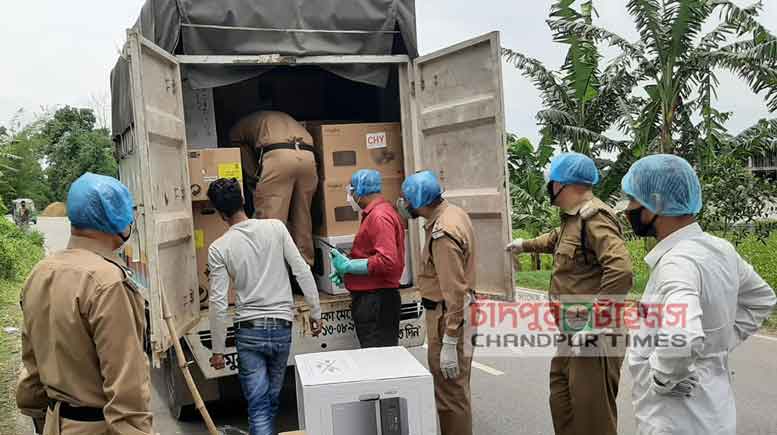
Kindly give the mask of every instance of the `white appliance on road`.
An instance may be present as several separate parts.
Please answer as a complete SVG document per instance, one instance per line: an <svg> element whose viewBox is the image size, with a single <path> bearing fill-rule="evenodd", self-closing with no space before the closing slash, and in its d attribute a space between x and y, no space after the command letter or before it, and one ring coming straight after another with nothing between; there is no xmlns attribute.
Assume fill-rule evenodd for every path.
<svg viewBox="0 0 777 435"><path fill-rule="evenodd" d="M321 435L436 435L437 418L432 377L428 370L416 360L408 350L402 347L385 347L299 355L296 356L296 372L298 412L300 425L307 433Z"/></svg>

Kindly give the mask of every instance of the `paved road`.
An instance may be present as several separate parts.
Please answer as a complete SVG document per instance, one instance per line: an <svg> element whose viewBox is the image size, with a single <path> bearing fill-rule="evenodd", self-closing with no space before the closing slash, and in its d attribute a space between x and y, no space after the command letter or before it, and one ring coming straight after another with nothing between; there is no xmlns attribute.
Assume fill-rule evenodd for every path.
<svg viewBox="0 0 777 435"><path fill-rule="evenodd" d="M475 433L479 435L524 434L553 434L547 402L547 372L550 361L546 358L515 358L476 358L477 366L473 371L472 382ZM738 411L738 433L745 435L777 435L777 339L759 336L753 338L740 347L732 356L732 366L735 372L734 381ZM208 434L199 421L177 422L172 419L162 398L164 390L158 373L154 373L154 393L152 402L156 429L160 434ZM211 409L217 424L226 435L247 434L246 418L241 404L225 404ZM630 401L630 376L624 370L619 398L620 434L634 434L633 410ZM38 229L47 235L47 246L55 250L65 246L67 239L67 222L61 219L40 219ZM282 414L279 422L280 430L296 429L296 410L292 374L287 375L288 387L284 389L282 400ZM425 363L425 349L417 348L412 351L416 357Z"/></svg>

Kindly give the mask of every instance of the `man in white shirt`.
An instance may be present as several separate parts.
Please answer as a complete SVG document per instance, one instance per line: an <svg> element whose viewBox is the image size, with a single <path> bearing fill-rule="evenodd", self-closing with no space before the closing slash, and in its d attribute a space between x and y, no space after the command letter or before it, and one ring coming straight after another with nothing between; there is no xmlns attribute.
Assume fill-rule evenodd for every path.
<svg viewBox="0 0 777 435"><path fill-rule="evenodd" d="M631 200L626 212L636 235L643 237L657 237L658 243L645 258L651 272L640 306L640 329L632 338L626 361L634 379L633 398L639 434L701 434L734 435L736 431L736 412L728 356L733 349L755 333L777 303L774 291L738 254L730 243L704 232L695 219L702 206L700 183L692 167L682 158L672 155L653 155L637 161L622 180L622 188Z"/></svg>
<svg viewBox="0 0 777 435"><path fill-rule="evenodd" d="M309 306L313 336L317 336L321 330L321 312L317 288L309 267L301 255L284 224L276 219L261 220L249 219L245 213L240 183L234 179L219 179L210 185L207 196L213 205L230 227L227 232L209 246L208 264L210 272L210 304L209 311L213 351L211 365L217 370L225 368L224 355L227 324L228 291L231 281L236 291L236 313L235 318L236 340L239 362L239 376L244 396L248 404L250 435L275 435L274 422L278 407L278 398L282 386L291 345L291 329L293 318L293 297L289 278L284 261L288 263L302 290Z"/></svg>

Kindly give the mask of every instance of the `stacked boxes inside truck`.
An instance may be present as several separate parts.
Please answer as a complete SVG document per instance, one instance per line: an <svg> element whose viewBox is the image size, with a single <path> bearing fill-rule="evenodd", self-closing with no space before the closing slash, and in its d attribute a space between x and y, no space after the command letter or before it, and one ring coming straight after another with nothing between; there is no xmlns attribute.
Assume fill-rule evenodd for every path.
<svg viewBox="0 0 777 435"><path fill-rule="evenodd" d="M194 235L200 298L201 307L207 307L209 294L209 282L207 266L208 260L208 249L211 244L227 231L228 227L215 209L208 203L207 192L211 183L220 178L235 178L242 181L242 170L239 149L229 148L203 148L189 151L189 168L192 200ZM235 303L235 290L230 288L228 296L230 306Z"/></svg>
<svg viewBox="0 0 777 435"><path fill-rule="evenodd" d="M401 128L399 123L332 123L309 121L304 124L313 137L318 159L320 184L317 199L313 205L313 215L317 217L314 231L316 243L316 265L314 269L320 290L332 294L345 293L346 289L331 285L328 278L331 269L328 244L332 246L348 245L347 254L362 221L360 215L351 208L347 201L347 190L354 172L363 169L373 169L381 172L383 187L382 195L393 204L400 197L401 184L404 178L404 158L402 148ZM409 272L409 254L406 258L406 276Z"/></svg>

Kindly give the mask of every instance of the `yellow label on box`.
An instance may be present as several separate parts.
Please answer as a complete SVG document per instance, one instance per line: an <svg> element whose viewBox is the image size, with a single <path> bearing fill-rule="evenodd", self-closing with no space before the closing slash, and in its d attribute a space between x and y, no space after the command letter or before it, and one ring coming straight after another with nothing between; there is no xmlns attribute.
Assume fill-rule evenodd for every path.
<svg viewBox="0 0 777 435"><path fill-rule="evenodd" d="M204 248L204 231L202 230L196 230L194 231L195 241L195 247L196 249L200 249Z"/></svg>
<svg viewBox="0 0 777 435"><path fill-rule="evenodd" d="M224 163L218 165L218 174L219 178L234 178L242 181L242 169L240 163L234 162L236 163Z"/></svg>

